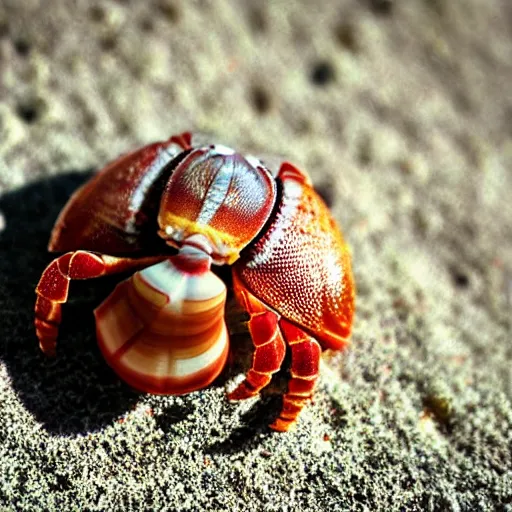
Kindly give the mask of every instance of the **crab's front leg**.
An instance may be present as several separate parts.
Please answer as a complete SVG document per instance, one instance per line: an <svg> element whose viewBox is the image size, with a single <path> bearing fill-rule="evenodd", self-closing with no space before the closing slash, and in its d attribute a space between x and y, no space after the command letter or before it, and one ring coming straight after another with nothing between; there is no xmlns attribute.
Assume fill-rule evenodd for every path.
<svg viewBox="0 0 512 512"><path fill-rule="evenodd" d="M48 355L54 355L61 317L62 304L67 302L70 280L81 279L87 279L143 268L163 260L163 256L141 258L137 259L116 257L81 250L67 253L53 260L45 269L35 290L37 295L35 307L35 327L41 350Z"/></svg>
<svg viewBox="0 0 512 512"><path fill-rule="evenodd" d="M302 409L311 398L318 378L321 353L321 348L318 342L303 331L281 317L279 324L285 339L291 350L292 359L287 393L283 397L283 405L280 415L270 426L273 430L287 431L295 422Z"/></svg>
<svg viewBox="0 0 512 512"><path fill-rule="evenodd" d="M235 294L239 303L251 316L248 324L249 330L255 348L251 370L247 372L245 380L232 392L227 396L231 400L238 400L248 398L256 395L270 382L272 375L280 369L286 352L286 346L278 323L279 317L275 312L271 311L249 292L233 272L233 286Z"/></svg>
<svg viewBox="0 0 512 512"><path fill-rule="evenodd" d="M287 393L284 395L282 409L279 416L270 426L274 430L287 431L295 422L300 412L312 395L319 372L319 364L321 353L321 349L318 343L303 331L269 309L249 292L233 271L233 284L235 293L239 303L250 313L249 329L255 349L251 369L247 372L245 380L232 392L227 397L232 400L238 400L248 398L256 395L270 382L272 375L280 369L286 350L286 343L290 346L292 359L291 372Z"/></svg>

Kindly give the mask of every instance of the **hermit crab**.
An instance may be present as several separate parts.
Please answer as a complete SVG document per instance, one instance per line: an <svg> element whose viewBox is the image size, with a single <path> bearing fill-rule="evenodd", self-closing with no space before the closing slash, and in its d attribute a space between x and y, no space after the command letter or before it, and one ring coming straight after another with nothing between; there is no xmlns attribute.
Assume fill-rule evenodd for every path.
<svg viewBox="0 0 512 512"><path fill-rule="evenodd" d="M322 349L342 349L350 336L354 307L354 290L349 251L336 224L305 173L286 161L276 169L267 168L261 161L218 144L201 144L187 132L119 157L73 194L58 218L51 235L48 251L65 253L47 265L36 288L35 326L41 349L48 355L54 355L63 305L67 300L70 280L95 278L133 269L133 275L118 285L95 312L98 345L110 367L128 384L141 391L159 394L184 394L207 386L223 371L230 347L225 319L226 285L214 271L212 265L231 265L234 296L249 315L248 329L254 345L253 363L242 382L227 397L234 401L258 395L280 368L288 350L291 355L290 377L279 417L270 426L277 431L288 431L315 389Z"/></svg>

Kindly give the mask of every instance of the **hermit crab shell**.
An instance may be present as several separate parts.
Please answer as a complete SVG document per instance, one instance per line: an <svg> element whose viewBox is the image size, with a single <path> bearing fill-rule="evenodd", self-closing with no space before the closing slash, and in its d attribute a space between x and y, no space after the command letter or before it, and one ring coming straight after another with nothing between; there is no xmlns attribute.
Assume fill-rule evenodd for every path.
<svg viewBox="0 0 512 512"><path fill-rule="evenodd" d="M225 365L229 348L228 335L224 319L224 309L226 298L226 286L210 269L210 264L190 265L191 259L181 254L136 273L129 279L119 284L108 298L95 310L97 337L100 348L106 360L118 375L131 386L142 391L157 394L183 394L208 386L219 374Z"/></svg>

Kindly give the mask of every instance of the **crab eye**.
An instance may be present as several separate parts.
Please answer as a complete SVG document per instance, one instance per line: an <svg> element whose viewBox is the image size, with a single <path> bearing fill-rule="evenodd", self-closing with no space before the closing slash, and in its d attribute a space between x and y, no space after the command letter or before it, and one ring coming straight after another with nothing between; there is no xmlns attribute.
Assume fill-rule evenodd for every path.
<svg viewBox="0 0 512 512"><path fill-rule="evenodd" d="M254 165L237 152L223 146L194 149L176 168L165 189L162 197L158 219L160 235L172 245L194 234L202 234L210 241L214 260L227 263L231 263L237 259L240 251L258 234L267 220L274 206L276 195L275 182L269 172L264 167Z"/></svg>

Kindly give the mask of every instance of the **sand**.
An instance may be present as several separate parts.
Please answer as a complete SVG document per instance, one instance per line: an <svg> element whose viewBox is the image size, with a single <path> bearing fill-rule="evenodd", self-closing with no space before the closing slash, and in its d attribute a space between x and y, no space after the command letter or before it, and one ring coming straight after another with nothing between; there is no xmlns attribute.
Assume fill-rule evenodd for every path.
<svg viewBox="0 0 512 512"><path fill-rule="evenodd" d="M179 511L512 510L512 208L510 204L512 189L512 7L506 0L398 1L387 0L298 2L176 1L0 1L0 352L0 509L8 511L51 510L160 510ZM70 194L96 170L123 152L188 129L212 134L214 140L261 155L282 155L307 170L330 205L352 249L358 295L352 347L343 353L325 353L318 391L293 431L281 435L266 427L278 410L283 378L259 399L229 404L224 395L250 364L250 342L243 333L233 336L231 364L212 387L183 397L159 397L135 393L117 379L103 360L95 343L92 310L112 290L117 278L73 284L55 360L41 355L33 330L34 286L51 257L45 249L54 220Z"/></svg>

